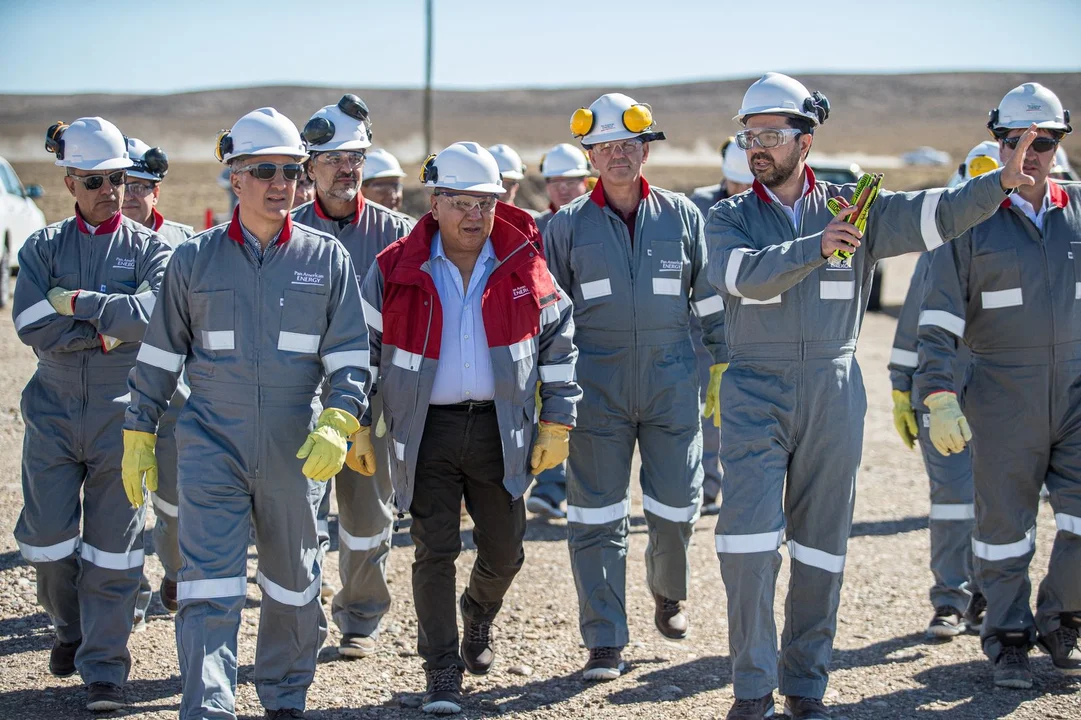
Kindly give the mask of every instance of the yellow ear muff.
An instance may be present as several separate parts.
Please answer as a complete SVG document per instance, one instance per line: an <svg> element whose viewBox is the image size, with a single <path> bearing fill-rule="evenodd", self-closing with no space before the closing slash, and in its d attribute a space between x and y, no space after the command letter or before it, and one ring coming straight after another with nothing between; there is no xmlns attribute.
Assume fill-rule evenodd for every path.
<svg viewBox="0 0 1081 720"><path fill-rule="evenodd" d="M979 176L992 171L998 169L999 165L993 158L986 156L978 156L971 161L968 166L968 174L970 178Z"/></svg>
<svg viewBox="0 0 1081 720"><path fill-rule="evenodd" d="M421 183L425 184L430 180L435 181L436 177L434 172L434 161L437 155L433 154L430 154L426 159L422 165L420 170L419 179Z"/></svg>
<svg viewBox="0 0 1081 720"><path fill-rule="evenodd" d="M641 133L648 129L653 123L652 115L650 106L645 104L635 104L625 110L622 116L624 127L628 130L635 133Z"/></svg>
<svg viewBox="0 0 1081 720"><path fill-rule="evenodd" d="M220 131L217 136L214 150L216 159L220 162L224 162L224 156L231 148L231 144L229 136L230 130L226 129Z"/></svg>
<svg viewBox="0 0 1081 720"><path fill-rule="evenodd" d="M593 125L593 114L588 108L579 108L573 114L570 121L570 129L573 136L581 138L590 132Z"/></svg>

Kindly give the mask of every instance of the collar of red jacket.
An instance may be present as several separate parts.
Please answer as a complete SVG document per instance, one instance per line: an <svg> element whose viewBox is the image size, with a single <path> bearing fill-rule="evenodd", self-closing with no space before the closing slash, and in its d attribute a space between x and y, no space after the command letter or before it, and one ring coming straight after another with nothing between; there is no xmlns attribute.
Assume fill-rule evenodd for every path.
<svg viewBox="0 0 1081 720"><path fill-rule="evenodd" d="M1047 181L1050 195L1051 206L1063 209L1067 207L1068 203L1068 195L1062 187L1053 180L1049 178ZM1007 209L1011 207L1011 198L1007 197L1001 204L1001 208ZM1037 207L1036 211L1038 214L1039 210Z"/></svg>
<svg viewBox="0 0 1081 720"><path fill-rule="evenodd" d="M365 200L362 192L358 189L355 201L355 211L351 223L355 225L359 223L360 217L364 206ZM318 193L313 201L316 215L321 219L333 222L338 222L338 220L327 215L321 204Z"/></svg>
<svg viewBox="0 0 1081 720"><path fill-rule="evenodd" d="M607 204L603 189L603 184L601 179L599 179L590 194L590 200L599 207L604 208ZM641 188L641 194L643 199L648 196L650 189L650 185L644 176L640 176Z"/></svg>
<svg viewBox="0 0 1081 720"><path fill-rule="evenodd" d="M152 212L151 216L152 222L151 229L156 232L161 228L165 220L163 216L156 208L152 208Z"/></svg>
<svg viewBox="0 0 1081 720"><path fill-rule="evenodd" d="M752 184L753 192L764 202L769 204L774 201L764 186L756 178ZM809 165L805 164L805 178L807 185L807 190L804 194L805 197L813 192L816 183L816 179L812 169Z"/></svg>
<svg viewBox="0 0 1081 720"><path fill-rule="evenodd" d="M122 221L122 216L119 211L110 218L98 226L94 231L94 235L99 235L110 234L116 231L119 227ZM90 234L90 227L83 217L77 203L75 209L75 214L78 230L85 234Z"/></svg>
<svg viewBox="0 0 1081 720"><path fill-rule="evenodd" d="M228 237L242 245L245 243L243 232L239 218L239 205L234 210L227 232ZM291 216L288 212L285 217L284 224L277 241L276 244L283 244L290 239L293 225Z"/></svg>
<svg viewBox="0 0 1081 720"><path fill-rule="evenodd" d="M524 210L500 201L496 206L494 223L490 238L495 255L500 262L521 246L524 241L528 241L539 250L541 243L540 234L531 215ZM402 254L399 259L399 266L406 268L419 268L430 259L432 241L439 228L438 223L430 212L420 218L416 226L402 242Z"/></svg>
<svg viewBox="0 0 1081 720"><path fill-rule="evenodd" d="M549 202L548 208L551 213L554 214L560 209L551 202Z"/></svg>

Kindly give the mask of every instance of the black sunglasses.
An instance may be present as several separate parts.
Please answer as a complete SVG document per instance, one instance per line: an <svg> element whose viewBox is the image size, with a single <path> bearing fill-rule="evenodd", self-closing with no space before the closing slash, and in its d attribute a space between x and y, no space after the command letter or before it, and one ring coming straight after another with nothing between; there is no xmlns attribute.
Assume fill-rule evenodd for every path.
<svg viewBox="0 0 1081 720"><path fill-rule="evenodd" d="M68 177L83 184L86 189L91 191L100 189L103 186L106 176L109 180L110 184L114 187L119 187L125 183L126 173L124 170L119 170L109 174L98 174L86 176L81 176L70 174Z"/></svg>
<svg viewBox="0 0 1081 720"><path fill-rule="evenodd" d="M272 180L276 175L279 168L281 169L284 179L288 181L297 181L302 175L304 170L302 165L297 163L288 163L280 165L267 162L244 166L236 169L235 172L248 172L253 177L260 180L267 181Z"/></svg>
<svg viewBox="0 0 1081 720"><path fill-rule="evenodd" d="M1053 150L1058 146L1060 141L1057 139L1045 137L1038 137L1031 143L1030 148L1038 153L1044 153ZM1023 136L1008 138L1002 138L1003 144L1011 149L1015 149Z"/></svg>

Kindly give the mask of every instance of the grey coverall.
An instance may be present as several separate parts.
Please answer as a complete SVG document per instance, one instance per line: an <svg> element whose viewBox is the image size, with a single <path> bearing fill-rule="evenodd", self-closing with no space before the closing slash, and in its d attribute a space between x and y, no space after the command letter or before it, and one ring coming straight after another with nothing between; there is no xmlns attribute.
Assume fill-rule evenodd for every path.
<svg viewBox="0 0 1081 720"><path fill-rule="evenodd" d="M38 600L49 615L60 642L82 641L74 661L85 683L102 682L124 685L131 665L127 647L143 564L143 528L146 511L131 508L119 474L123 452L121 426L127 401L127 376L135 361L171 249L150 230L117 214L91 234L79 215L48 226L27 238L19 254L20 269L14 295L13 316L18 337L35 351L39 366L22 393L21 411L25 426L22 461L23 507L14 531L22 556L36 568ZM54 287L79 290L72 317L58 314L45 296ZM123 342L106 353L102 334ZM134 295L144 280L151 290Z"/></svg>
<svg viewBox="0 0 1081 720"><path fill-rule="evenodd" d="M258 583L263 591L254 678L260 700L266 709L303 708L327 625L319 602L320 568L315 512L324 487L303 477L297 453L312 426L312 399L323 381L330 386L326 405L362 417L370 378L367 338L355 274L348 254L336 239L287 220L278 238L266 248L261 261L244 239L237 209L230 223L207 230L179 247L170 262L131 384L131 405L124 421L127 429L154 433L184 368L192 391L177 423L181 571L178 578L177 641L183 688L180 718L233 718L237 673L237 634L245 599L247 546L253 521L259 560Z"/></svg>
<svg viewBox="0 0 1081 720"><path fill-rule="evenodd" d="M722 301L706 280L706 253L701 214L684 195L649 186L644 177L632 235L623 219L605 204L602 180L591 193L575 199L556 213L544 232L546 258L558 283L573 295L576 345L579 349L578 378L584 392L576 431L571 434L568 479L569 546L580 606L580 628L587 647L624 647L628 641L625 594L630 470L636 441L642 456L641 482L649 540L646 552L647 583L652 592L673 600L686 600L690 573L687 548L701 505L702 491L700 403L688 318L694 312L702 321L705 341L716 362L727 362Z"/></svg>
<svg viewBox="0 0 1081 720"><path fill-rule="evenodd" d="M927 288L927 278L934 253L924 253L917 261L897 323L889 364L892 389L912 393L911 400L919 430L919 447L930 482L930 505L929 518L931 553L930 568L935 581L929 593L933 608L948 606L963 614L967 608L975 585L973 581L971 542L974 518L972 467L969 449L957 454L941 455L930 441L928 412L913 387L913 376L918 373L918 347L917 332L920 307ZM954 367L955 387L961 388L969 361L969 351L963 343L958 343Z"/></svg>
<svg viewBox="0 0 1081 720"><path fill-rule="evenodd" d="M761 185L714 206L706 225L710 251L709 279L725 296L727 336L731 361L722 385L722 502L716 533L716 546L728 598L729 634L736 698L760 698L779 686L783 695L822 698L826 688L862 444L866 396L854 352L876 262L885 257L934 248L992 214L1004 197L997 172L977 178L959 188L911 193L882 192L871 210L863 244L848 261L833 268L821 254L822 231L832 219L826 200L833 195L850 200L856 186L817 182L807 167L807 186L797 227ZM776 579L781 561L779 549L785 535L793 561L779 663L773 611Z"/></svg>
<svg viewBox="0 0 1081 720"><path fill-rule="evenodd" d="M1050 202L1039 229L1017 208L1007 202L992 218L959 238L949 251L935 254L919 321L920 371L915 384L922 397L954 389L951 361L958 338L971 348L972 363L960 402L971 427L976 527L972 542L977 583L989 602L981 634L986 655L997 658L1003 632L1024 632L1029 643L1059 628L1061 613L1081 613L1081 383L1081 185L1050 182ZM1029 606L1030 586L1028 567L1033 555L1040 490L1046 483L1057 526L1048 571L1038 590L1035 619Z"/></svg>
<svg viewBox="0 0 1081 720"><path fill-rule="evenodd" d="M390 608L391 598L385 575L393 528L393 490L390 479L390 457L386 438L377 437L373 431L371 437L377 460L375 476L366 477L344 466L335 478L339 517L339 575L342 589L334 597L332 617L342 633L372 636L377 632L381 618ZM302 205L292 212L294 221L335 236L349 252L360 284L379 252L399 238L406 236L416 223L408 217L357 195L357 206L351 220L338 221L328 217L317 200ZM330 503L329 482L320 504L318 517L320 537L325 549L329 546L328 518ZM382 409L380 396L372 395L372 416L377 420Z"/></svg>

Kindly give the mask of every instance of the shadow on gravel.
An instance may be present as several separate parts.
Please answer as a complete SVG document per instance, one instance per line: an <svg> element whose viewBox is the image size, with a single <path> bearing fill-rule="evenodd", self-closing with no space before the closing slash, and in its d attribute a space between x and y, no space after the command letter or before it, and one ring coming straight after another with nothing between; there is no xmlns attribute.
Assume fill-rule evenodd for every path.
<svg viewBox="0 0 1081 720"><path fill-rule="evenodd" d="M666 702L675 701L727 686L731 675L731 665L727 656L708 656L678 665L667 667L637 676L632 673L628 674L628 679L638 681L638 686L623 688L609 695L608 702L613 705L632 705L645 703Z"/></svg>
<svg viewBox="0 0 1081 720"><path fill-rule="evenodd" d="M896 520L865 522L854 522L849 537L883 536L892 535L924 530L929 527L929 521L927 516L915 516Z"/></svg>
<svg viewBox="0 0 1081 720"><path fill-rule="evenodd" d="M8 551L6 552L0 553L0 571L11 569L18 566L29 565L22 557L20 551Z"/></svg>
<svg viewBox="0 0 1081 720"><path fill-rule="evenodd" d="M44 688L26 689L0 694L0 717L24 720L53 720L64 717L94 717L85 710L86 690L82 683L57 680L56 682L65 684ZM126 700L133 706L110 713L106 717L113 718L142 716L145 712L176 711L180 708L173 702L158 702L180 693L180 681L174 677L169 679L141 680L129 682L125 689Z"/></svg>

